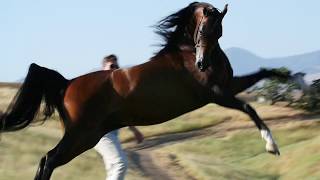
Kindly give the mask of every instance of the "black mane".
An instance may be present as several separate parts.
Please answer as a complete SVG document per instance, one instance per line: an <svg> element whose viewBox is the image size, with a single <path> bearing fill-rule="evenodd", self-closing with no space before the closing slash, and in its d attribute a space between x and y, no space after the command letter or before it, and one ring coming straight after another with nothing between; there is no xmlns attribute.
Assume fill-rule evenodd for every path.
<svg viewBox="0 0 320 180"><path fill-rule="evenodd" d="M155 32L163 38L165 42L165 44L160 44L165 48L172 48L176 47L179 43L193 43L193 37L187 31L191 31L187 27L192 23L191 18L193 18L193 14L196 7L197 2L193 2L186 7L175 13L170 15L159 21L157 25L155 25L156 30ZM183 40L183 42L180 41Z"/></svg>

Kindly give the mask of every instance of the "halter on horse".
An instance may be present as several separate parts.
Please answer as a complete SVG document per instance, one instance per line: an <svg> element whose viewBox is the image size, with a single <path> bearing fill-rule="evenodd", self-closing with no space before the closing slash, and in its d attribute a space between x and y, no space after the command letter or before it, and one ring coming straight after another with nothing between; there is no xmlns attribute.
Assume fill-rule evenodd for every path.
<svg viewBox="0 0 320 180"><path fill-rule="evenodd" d="M276 154L280 154L267 126L262 121L251 106L234 97L229 88L232 84L233 76L232 69L226 56L219 46L218 40L222 34L222 28L221 21L228 9L220 12L210 4L204 3L191 3L190 5L160 21L156 32L164 37L166 44L150 61L133 67L111 71L100 71L87 74L68 81L57 72L31 63L28 74L21 88L6 112L0 118L3 125L2 131L13 131L21 129L29 125L33 120L40 107L41 100L44 99L46 105L44 113L46 118L51 116L56 108L57 109L65 127L65 132L60 142L41 159L35 180L48 180L56 167L63 165L95 145L104 134L118 128L137 125L150 125L164 122L201 107L209 103L216 103L223 106L240 110L249 115L256 125L267 142L267 151ZM196 44L193 40L196 35Z"/></svg>

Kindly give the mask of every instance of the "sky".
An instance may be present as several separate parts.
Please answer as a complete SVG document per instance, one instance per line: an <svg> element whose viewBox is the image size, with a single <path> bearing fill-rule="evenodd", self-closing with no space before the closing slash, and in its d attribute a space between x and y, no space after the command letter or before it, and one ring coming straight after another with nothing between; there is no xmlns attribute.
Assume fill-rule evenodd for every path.
<svg viewBox="0 0 320 180"><path fill-rule="evenodd" d="M120 66L129 66L146 62L160 47L156 45L161 43L161 39L154 33L153 25L163 18L183 8L193 1L183 0L176 1L172 0L150 0L128 1L119 0L115 1L105 0L56 0L52 1L36 0L9 0L0 2L0 82L12 82L22 79L26 74L28 67L32 62L56 70L66 77L71 78L87 73L101 66L101 59L106 55L113 53L119 56ZM270 0L266 1L250 0L216 0L207 2L222 10L225 4L229 3L229 10L223 21L223 36L220 40L220 44L223 49L238 47L246 49L262 57L275 57L286 56L309 52L320 49L320 10L320 1L314 0L305 1L297 0Z"/></svg>

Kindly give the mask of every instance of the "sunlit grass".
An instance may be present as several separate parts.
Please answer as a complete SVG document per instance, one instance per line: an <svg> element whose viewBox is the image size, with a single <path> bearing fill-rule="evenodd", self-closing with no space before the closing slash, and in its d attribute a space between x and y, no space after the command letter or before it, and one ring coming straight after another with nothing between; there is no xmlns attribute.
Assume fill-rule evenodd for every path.
<svg viewBox="0 0 320 180"><path fill-rule="evenodd" d="M290 121L280 125L276 125L272 128L274 136L278 143L281 153L281 157L275 157L265 152L265 142L261 139L260 134L256 128L233 130L226 131L223 136L210 136L176 143L160 149L156 152L175 157L180 166L187 172L198 179L295 179L320 179L320 121L316 118L305 120L302 111L293 110L289 108L256 104L252 104L263 119L276 121L282 119L297 118L301 121ZM0 143L0 180L8 180L33 179L40 159L45 153L56 145L63 133L60 127L59 118L55 116L50 121L16 132L3 134ZM250 121L248 116L240 112L213 105L208 105L203 108L179 117L174 120L156 126L138 127L146 137L194 130L214 126L227 120L232 126ZM105 170L100 156L93 150L89 150L66 165L55 170L52 178L57 180L64 179L72 180L81 179L88 180L105 178ZM4 110L17 90L13 88L0 88L0 109ZM131 167L128 173L127 179L134 180L149 179ZM121 140L126 141L132 139L132 134L127 130L121 130Z"/></svg>
<svg viewBox="0 0 320 180"><path fill-rule="evenodd" d="M320 142L320 122L315 122L307 126L298 127L283 129L277 129L273 131L280 148L281 153L281 157L276 157L265 152L264 147L265 144L260 137L259 133L251 129L228 134L226 137L220 138L212 136L191 141L181 143L160 149L158 153L170 153L175 155L178 159L180 164L189 170L192 174L200 179L212 179L212 177L220 177L216 179L320 179Z"/></svg>

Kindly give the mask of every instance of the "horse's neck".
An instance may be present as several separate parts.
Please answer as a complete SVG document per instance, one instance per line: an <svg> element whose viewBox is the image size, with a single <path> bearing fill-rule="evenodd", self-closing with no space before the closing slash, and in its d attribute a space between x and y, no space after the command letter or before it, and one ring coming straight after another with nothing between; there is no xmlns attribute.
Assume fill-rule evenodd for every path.
<svg viewBox="0 0 320 180"><path fill-rule="evenodd" d="M228 58L224 52L221 48L219 44L217 44L217 46L214 50L212 54L212 59L211 57L212 63L213 65L222 66L227 70L230 71L232 71L228 73L230 73L233 71L230 63Z"/></svg>
<svg viewBox="0 0 320 180"><path fill-rule="evenodd" d="M210 67L204 72L200 72L196 67L194 63L195 63L195 56L194 49L190 46L183 46L179 50L175 49L173 50L163 49L153 58L157 63L168 64L176 69L185 69L187 70L182 72L188 72L192 74L196 81L197 81L204 86L212 87L210 86L215 85L220 85L221 87L225 87L229 85L233 76L233 71L227 57L220 47L219 45L214 51L211 58L212 62Z"/></svg>
<svg viewBox="0 0 320 180"><path fill-rule="evenodd" d="M233 77L233 70L230 63L228 58L221 48L220 49L219 43L216 48L214 50L212 54L211 61L212 73L211 77L212 81L220 85L224 86L228 86L228 85L231 81Z"/></svg>

